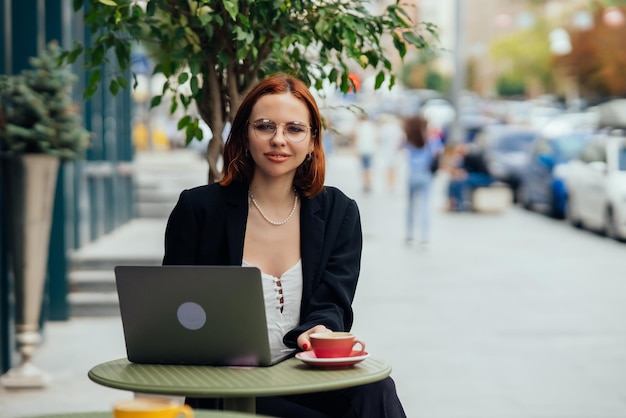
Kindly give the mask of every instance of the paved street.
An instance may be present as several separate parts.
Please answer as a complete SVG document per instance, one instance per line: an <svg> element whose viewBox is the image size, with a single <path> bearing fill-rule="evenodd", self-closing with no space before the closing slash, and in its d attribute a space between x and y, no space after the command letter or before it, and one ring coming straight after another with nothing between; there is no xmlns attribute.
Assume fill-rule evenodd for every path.
<svg viewBox="0 0 626 418"><path fill-rule="evenodd" d="M441 199L436 200L432 243L427 247L404 244L404 190L388 191L379 175L372 194L364 195L358 182L358 162L352 155L341 153L328 160L328 183L339 187L356 199L361 210L365 239L362 274L354 305L356 319L353 331L366 342L369 353L386 359L393 367L393 375L409 418L626 418L626 245L514 207L499 215L441 212ZM35 362L51 375L50 387L41 390L9 391L0 388L0 418L16 418L47 412L109 410L114 401L132 396L128 393L95 385L86 376L88 369L97 363L126 356L119 317L102 318L79 318L45 325L44 342L35 357ZM160 251L164 220L139 220L85 250ZM400 168L399 185L403 185L404 167Z"/></svg>

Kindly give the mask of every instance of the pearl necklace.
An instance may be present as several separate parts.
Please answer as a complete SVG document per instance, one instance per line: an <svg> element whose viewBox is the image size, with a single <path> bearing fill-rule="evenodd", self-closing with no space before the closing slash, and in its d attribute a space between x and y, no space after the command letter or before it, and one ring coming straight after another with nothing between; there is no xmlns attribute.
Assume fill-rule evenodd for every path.
<svg viewBox="0 0 626 418"><path fill-rule="evenodd" d="M264 219L269 223L273 225L278 226L285 224L294 214L297 206L298 198L298 194L294 190L294 202L293 207L289 215L284 219L280 221L274 221L268 218L255 199L250 190L248 193L251 200L254 205Z"/></svg>

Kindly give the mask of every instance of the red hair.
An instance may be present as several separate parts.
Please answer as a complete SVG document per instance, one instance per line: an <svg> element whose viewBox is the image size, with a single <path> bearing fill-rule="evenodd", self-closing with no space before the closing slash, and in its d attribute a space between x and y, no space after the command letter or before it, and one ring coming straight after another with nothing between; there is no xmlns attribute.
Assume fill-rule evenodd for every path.
<svg viewBox="0 0 626 418"><path fill-rule="evenodd" d="M250 183L255 169L255 164L253 160L246 152L248 145L248 123L253 107L262 96L272 94L291 94L296 98L304 103L309 111L312 128L310 132L313 140L314 148L310 156L297 168L293 183L296 188L306 197L313 197L322 191L325 179L325 158L321 142L322 123L321 116L316 102L307 86L300 80L284 74L276 74L260 81L243 100L234 118L230 132L224 148L224 165L225 175L219 184L226 185L236 182Z"/></svg>

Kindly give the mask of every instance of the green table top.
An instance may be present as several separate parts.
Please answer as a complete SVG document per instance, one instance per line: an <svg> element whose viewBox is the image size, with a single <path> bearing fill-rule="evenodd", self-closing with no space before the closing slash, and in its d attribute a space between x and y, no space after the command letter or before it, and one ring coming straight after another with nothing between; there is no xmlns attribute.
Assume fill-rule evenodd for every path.
<svg viewBox="0 0 626 418"><path fill-rule="evenodd" d="M137 392L196 397L227 397L273 396L306 393L338 389L370 383L384 379L391 374L391 367L381 360L371 357L349 369L320 369L309 367L296 358L289 359L270 367L247 368L171 365L152 365L131 363L126 359L119 359L100 364L92 368L88 374L89 378L96 383L109 387Z"/></svg>
<svg viewBox="0 0 626 418"><path fill-rule="evenodd" d="M48 415L40 415L32 418L114 418L113 412L80 412L78 413L64 413ZM242 418L251 417L252 415L244 413L221 411L194 410L194 418Z"/></svg>

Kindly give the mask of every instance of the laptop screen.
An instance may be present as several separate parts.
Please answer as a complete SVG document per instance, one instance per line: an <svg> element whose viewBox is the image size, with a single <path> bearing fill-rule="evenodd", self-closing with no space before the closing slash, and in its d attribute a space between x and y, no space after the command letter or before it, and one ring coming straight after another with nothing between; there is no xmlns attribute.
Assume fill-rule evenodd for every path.
<svg viewBox="0 0 626 418"><path fill-rule="evenodd" d="M277 359L273 359L270 352L260 271L255 267L227 266L116 266L115 271L117 288L128 359L134 363L163 364L260 366L268 366L294 353L281 351Z"/></svg>

